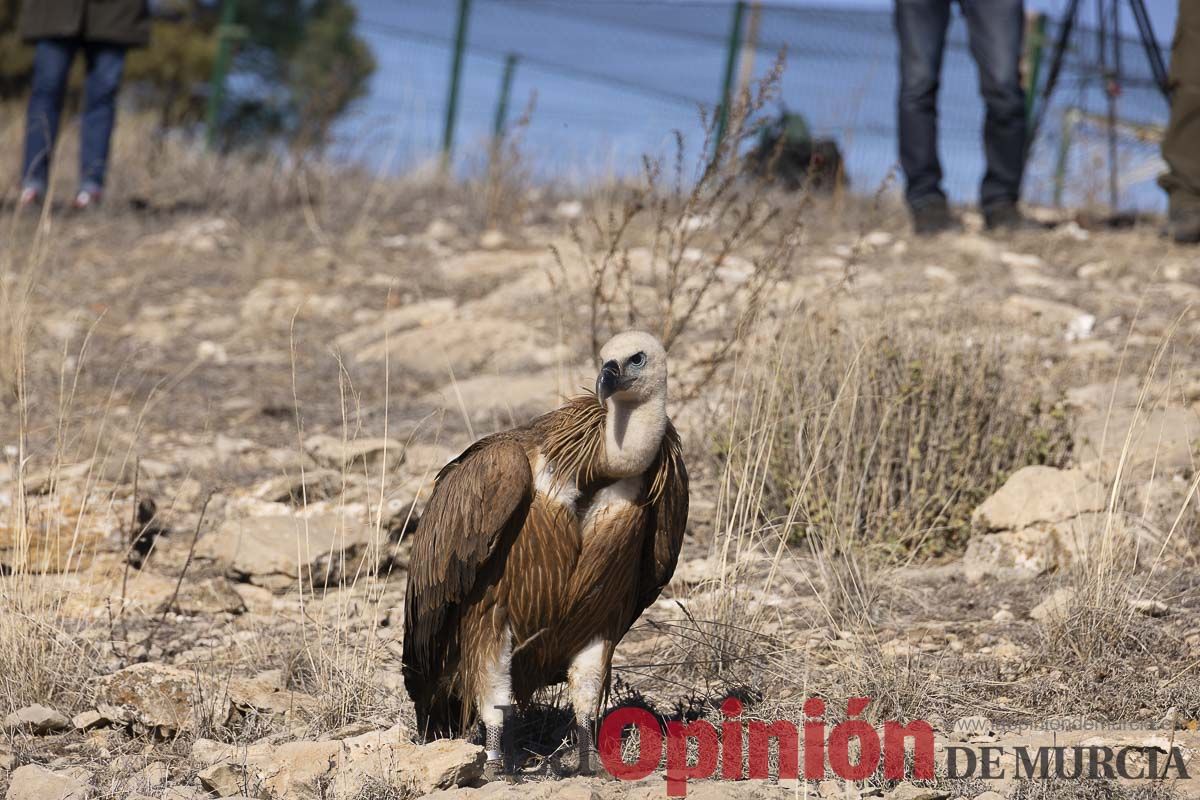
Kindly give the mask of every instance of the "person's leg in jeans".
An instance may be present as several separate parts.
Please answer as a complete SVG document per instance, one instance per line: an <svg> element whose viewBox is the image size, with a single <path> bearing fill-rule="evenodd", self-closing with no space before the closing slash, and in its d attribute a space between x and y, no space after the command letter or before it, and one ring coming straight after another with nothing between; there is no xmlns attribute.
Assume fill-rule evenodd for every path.
<svg viewBox="0 0 1200 800"><path fill-rule="evenodd" d="M942 171L938 155L937 136L937 99L946 33L950 18L951 0L895 0L895 20L900 52L900 88L898 102L898 127L901 165L906 177L906 199L914 211L931 204L945 205L945 197L941 188Z"/></svg>
<svg viewBox="0 0 1200 800"><path fill-rule="evenodd" d="M981 93L986 105L984 132L986 171L981 184L980 205L983 211L1013 208L1019 197L1024 168L1027 128L1025 97L1020 76L1024 29L1024 0L961 0L967 24L971 51L978 68Z"/></svg>
<svg viewBox="0 0 1200 800"><path fill-rule="evenodd" d="M85 47L87 72L83 113L81 121L80 191L98 194L103 189L116 113L116 100L123 72L126 49L122 46L89 42Z"/></svg>
<svg viewBox="0 0 1200 800"><path fill-rule="evenodd" d="M24 155L21 176L23 188L35 190L39 195L44 194L48 185L50 163L57 135L70 66L79 43L73 40L45 39L37 42L35 49L31 93L27 110Z"/></svg>

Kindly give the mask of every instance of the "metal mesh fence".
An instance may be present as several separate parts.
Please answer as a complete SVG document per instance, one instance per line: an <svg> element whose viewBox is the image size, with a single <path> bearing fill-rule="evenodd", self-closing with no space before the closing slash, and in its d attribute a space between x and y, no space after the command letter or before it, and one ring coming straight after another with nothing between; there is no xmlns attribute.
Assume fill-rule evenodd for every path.
<svg viewBox="0 0 1200 800"><path fill-rule="evenodd" d="M679 129L695 151L702 137L698 109L718 103L733 15L732 3L692 0L472 0L459 117L460 143L486 139L490 132L504 60L510 53L518 59L512 107L518 112L534 94L537 102L523 134L534 167L557 176L588 177L637 168L642 151L662 152ZM779 52L787 53L780 102L787 110L804 114L815 134L837 138L844 152L851 184L857 191L873 192L890 179L898 180L895 121L898 51L890 11L761 4L743 30L742 62L761 78ZM371 95L358 116L343 125L343 139L371 158L413 159L436 152L440 137L457 11L456 3L419 0L359 0L360 28L381 63ZM1056 200L1056 174L1062 203L1072 205L1107 200L1106 80L1100 68L1097 31L1083 19L1070 39L1059 83L1033 151L1026 184L1026 199L1046 204ZM1153 131L1167 120L1167 104L1157 91L1140 41L1127 33L1120 41L1117 147L1122 208L1155 208L1163 202L1152 180L1161 167ZM940 145L948 192L956 201L974 201L983 170L982 127L984 112L964 21L956 12L949 31L940 95ZM1046 23L1044 64L1058 33L1058 21Z"/></svg>

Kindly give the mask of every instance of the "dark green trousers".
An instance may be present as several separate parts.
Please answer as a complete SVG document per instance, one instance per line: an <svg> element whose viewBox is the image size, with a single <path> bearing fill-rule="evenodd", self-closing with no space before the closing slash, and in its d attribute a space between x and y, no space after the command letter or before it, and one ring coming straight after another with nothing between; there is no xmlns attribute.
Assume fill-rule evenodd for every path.
<svg viewBox="0 0 1200 800"><path fill-rule="evenodd" d="M1170 74L1173 92L1169 121L1162 144L1162 154L1170 171L1160 177L1159 184L1169 195L1172 214L1200 212L1200 0L1179 0L1179 14L1171 53Z"/></svg>

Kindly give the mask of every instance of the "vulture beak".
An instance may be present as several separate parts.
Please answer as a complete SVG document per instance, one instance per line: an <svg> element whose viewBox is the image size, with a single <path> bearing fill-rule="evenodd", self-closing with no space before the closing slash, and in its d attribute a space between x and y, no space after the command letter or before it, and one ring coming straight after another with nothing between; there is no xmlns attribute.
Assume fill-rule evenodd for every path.
<svg viewBox="0 0 1200 800"><path fill-rule="evenodd" d="M607 399L618 390L621 376L620 369L617 361L609 360L603 364L596 382L596 394L601 406L605 405Z"/></svg>

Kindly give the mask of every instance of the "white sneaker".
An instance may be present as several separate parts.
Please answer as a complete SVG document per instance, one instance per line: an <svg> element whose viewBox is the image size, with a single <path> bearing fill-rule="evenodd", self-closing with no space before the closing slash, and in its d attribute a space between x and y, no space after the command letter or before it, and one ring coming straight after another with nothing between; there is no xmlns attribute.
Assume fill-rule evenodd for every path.
<svg viewBox="0 0 1200 800"><path fill-rule="evenodd" d="M42 199L42 194L40 190L35 187L24 187L19 195L18 206L22 210L35 208L41 205Z"/></svg>
<svg viewBox="0 0 1200 800"><path fill-rule="evenodd" d="M101 192L97 190L84 189L79 191L73 200L72 207L76 210L86 210L99 205L101 200Z"/></svg>

